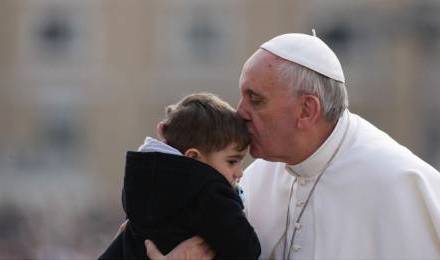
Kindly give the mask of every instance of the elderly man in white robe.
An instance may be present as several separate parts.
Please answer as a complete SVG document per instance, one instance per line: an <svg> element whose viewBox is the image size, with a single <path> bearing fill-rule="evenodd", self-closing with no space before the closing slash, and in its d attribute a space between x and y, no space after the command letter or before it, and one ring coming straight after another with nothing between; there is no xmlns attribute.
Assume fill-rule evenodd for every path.
<svg viewBox="0 0 440 260"><path fill-rule="evenodd" d="M359 116L349 111L344 74L338 59L331 49L318 37L302 34L284 34L276 37L263 44L245 63L240 80L241 98L237 112L247 121L252 138L250 153L256 160L247 169L241 182L245 195L245 208L250 223L254 226L262 246L261 259L440 259L440 176L439 172L380 130ZM203 256L206 248L199 238L183 243L165 258ZM147 249L151 258L163 257L154 249L154 244L149 243Z"/></svg>

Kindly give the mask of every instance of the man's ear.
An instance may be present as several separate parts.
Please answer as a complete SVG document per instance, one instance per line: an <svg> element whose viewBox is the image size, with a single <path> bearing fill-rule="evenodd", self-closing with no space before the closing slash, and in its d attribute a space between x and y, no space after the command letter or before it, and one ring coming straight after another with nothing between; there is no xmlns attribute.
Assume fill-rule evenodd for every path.
<svg viewBox="0 0 440 260"><path fill-rule="evenodd" d="M321 115L321 103L318 97L317 97L313 95L306 94L300 96L298 101L299 101L301 106L300 115L298 119L298 128L303 129L307 129L311 127L316 124Z"/></svg>
<svg viewBox="0 0 440 260"><path fill-rule="evenodd" d="M199 150L195 148L190 148L185 151L184 155L193 159L199 159L201 158L201 154Z"/></svg>

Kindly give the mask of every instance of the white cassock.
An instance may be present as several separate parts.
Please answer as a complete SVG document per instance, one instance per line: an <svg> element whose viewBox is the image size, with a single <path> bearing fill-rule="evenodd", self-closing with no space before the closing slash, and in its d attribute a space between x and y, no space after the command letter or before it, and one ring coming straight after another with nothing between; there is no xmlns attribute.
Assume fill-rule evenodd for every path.
<svg viewBox="0 0 440 260"><path fill-rule="evenodd" d="M289 259L440 259L440 176L439 172L396 142L386 134L363 119L347 110L339 120L332 134L314 154L301 163L295 165L257 160L248 167L241 181L245 194L245 206L249 220L256 230L262 246L262 259L284 259L290 251ZM306 206L304 204L317 178L323 172ZM297 224L295 224L303 207L304 211ZM297 229L295 238L291 239L295 227Z"/></svg>

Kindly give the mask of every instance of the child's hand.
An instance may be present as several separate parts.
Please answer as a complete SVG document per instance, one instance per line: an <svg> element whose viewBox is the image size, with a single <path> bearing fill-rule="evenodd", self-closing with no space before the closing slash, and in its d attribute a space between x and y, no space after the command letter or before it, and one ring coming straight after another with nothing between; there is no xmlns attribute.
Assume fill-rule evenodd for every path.
<svg viewBox="0 0 440 260"><path fill-rule="evenodd" d="M196 236L182 242L168 254L164 256L157 248L153 242L149 240L145 240L145 245L148 257L153 260L163 260L174 259L189 260L193 259L202 260L209 260L214 258L215 254L210 248L208 244L201 238Z"/></svg>
<svg viewBox="0 0 440 260"><path fill-rule="evenodd" d="M119 228L113 239L114 239L120 235L118 234L121 234L126 228L127 224L129 220L128 219L124 221Z"/></svg>

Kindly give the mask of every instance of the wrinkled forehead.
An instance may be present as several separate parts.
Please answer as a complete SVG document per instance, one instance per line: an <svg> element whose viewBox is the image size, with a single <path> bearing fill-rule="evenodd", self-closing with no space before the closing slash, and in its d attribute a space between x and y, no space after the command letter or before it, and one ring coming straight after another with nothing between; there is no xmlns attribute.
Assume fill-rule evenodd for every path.
<svg viewBox="0 0 440 260"><path fill-rule="evenodd" d="M258 86L263 84L268 86L279 85L281 84L280 71L280 64L287 61L263 49L258 49L246 62L243 67L240 77L239 82L239 87L243 90L247 88L252 87L255 91Z"/></svg>
<svg viewBox="0 0 440 260"><path fill-rule="evenodd" d="M261 48L254 52L251 56L245 63L243 67L243 71L253 67L256 66L264 65L269 66L278 64L281 60L279 57Z"/></svg>
<svg viewBox="0 0 440 260"><path fill-rule="evenodd" d="M270 72L275 72L278 65L285 61L285 60L263 49L258 49L245 63L242 68L241 77L246 76L253 75L254 73L258 74Z"/></svg>

